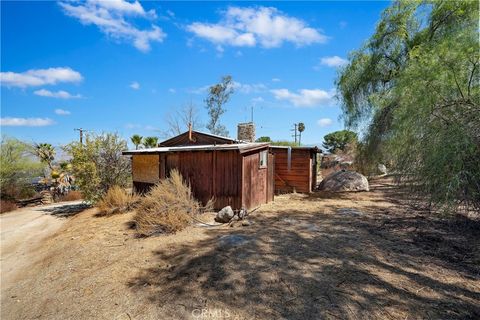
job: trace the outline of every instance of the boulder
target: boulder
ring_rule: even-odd
[[[215,218],[215,221],[221,223],[228,223],[234,216],[234,212],[231,207],[232,206],[226,206],[218,212]]]
[[[331,174],[324,178],[320,184],[319,187],[320,190],[337,192],[340,191],[369,191],[369,186],[368,181],[365,176],[357,172],[349,171],[342,170]]]
[[[387,169],[385,165],[383,164],[378,164],[377,169],[378,167],[378,172],[379,170],[380,174],[385,175],[387,174]]]

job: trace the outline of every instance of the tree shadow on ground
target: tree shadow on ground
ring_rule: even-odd
[[[76,203],[74,204],[67,204],[59,206],[42,208],[37,209],[37,211],[43,212],[57,217],[65,218],[73,216],[89,208],[90,208],[90,206],[86,204],[82,203]]]
[[[245,228],[205,230],[209,238],[198,242],[172,246],[166,250],[156,252],[155,266],[144,270],[128,283],[132,291],[147,296],[150,302],[165,309],[164,318],[191,318],[193,310],[228,310],[229,314],[248,315],[248,318],[273,319],[376,318],[380,319],[421,318],[475,319],[480,317],[478,281],[480,281],[479,252],[475,246],[479,243],[478,225],[465,226],[461,223],[452,228],[452,223],[419,215],[371,214],[365,212],[359,215],[324,213],[321,201],[318,197],[318,213],[287,209],[274,211],[258,210],[253,218],[254,224]]]

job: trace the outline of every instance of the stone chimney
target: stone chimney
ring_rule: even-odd
[[[255,142],[255,126],[253,122],[250,122],[246,123],[238,123],[237,139],[242,141],[249,142]]]

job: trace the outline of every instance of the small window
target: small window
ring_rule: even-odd
[[[268,151],[262,151],[261,153],[260,151],[260,155],[259,166],[261,168],[265,168],[267,167],[268,155]]]

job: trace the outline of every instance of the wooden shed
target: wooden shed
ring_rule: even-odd
[[[317,147],[297,147],[271,146],[270,149],[275,157],[275,194],[294,192],[293,191],[304,193],[312,192],[316,188],[317,182],[317,154],[321,152]]]
[[[211,198],[215,198],[215,209],[220,209],[228,205],[235,209],[245,208],[251,209],[273,200],[274,194],[274,156],[269,150],[269,145],[264,143],[246,143],[240,144],[201,145],[170,147],[164,147],[127,151],[122,154],[132,156],[132,172],[134,189],[138,192],[145,192],[161,179],[166,177],[172,169],[177,169],[190,184],[194,196],[204,204]]]

